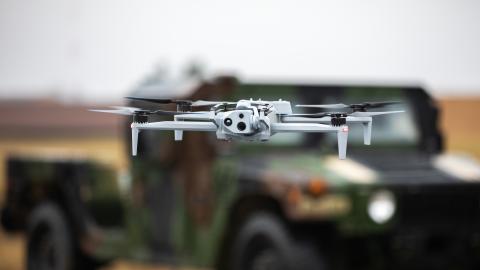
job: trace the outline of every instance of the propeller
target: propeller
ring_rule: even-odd
[[[357,111],[355,112],[348,113],[344,112],[331,112],[323,113],[301,114],[293,114],[283,115],[283,117],[295,117],[316,118],[320,118],[329,116],[330,117],[338,117],[336,118],[343,117],[351,116],[358,117],[368,117],[387,114],[402,113],[405,111],[397,111],[375,112],[367,112]]]
[[[377,112],[366,112],[358,111],[348,114],[349,116],[362,117],[368,117],[380,115],[390,114],[401,113],[406,112],[402,110],[399,111],[395,111]]]
[[[133,107],[115,106],[110,106],[115,109],[100,110],[94,109],[88,111],[91,111],[96,112],[109,113],[121,115],[171,115],[192,114],[198,114],[207,113],[205,112],[181,112],[177,111],[155,110],[146,110],[138,108]]]
[[[335,116],[333,115],[340,117],[345,117],[348,115],[345,113],[314,113],[310,114],[293,114],[283,115],[283,117],[297,117],[314,118],[320,118],[330,116]]]
[[[349,108],[353,110],[355,112],[365,112],[367,108],[368,109],[374,108],[378,108],[390,105],[402,103],[403,102],[395,101],[387,101],[383,102],[366,102],[354,104],[345,104],[341,103],[335,104],[322,104],[314,105],[316,104],[308,105],[300,104],[295,106],[297,107],[313,108],[334,109],[338,109]]]
[[[110,106],[111,108],[115,108],[113,109],[91,109],[88,111],[97,112],[108,113],[122,115],[133,115],[137,113],[144,112],[142,111],[148,112],[139,108],[132,107],[114,106]]]
[[[170,103],[179,104],[186,104],[190,105],[192,102],[189,100],[179,100],[169,99],[159,98],[155,98],[137,97],[129,96],[124,98],[127,98],[125,99],[142,101],[160,104],[172,104]]]
[[[345,104],[341,103],[337,103],[339,104],[315,104],[317,105],[310,104],[308,105],[304,104],[300,104],[296,105],[296,107],[313,108],[318,108],[331,109],[335,109],[348,108],[349,106]]]
[[[143,101],[160,104],[176,104],[182,106],[188,106],[197,107],[223,105],[229,105],[236,104],[236,102],[221,101],[217,101],[195,100],[197,101],[185,100],[166,99],[158,98],[152,98],[136,97],[128,96],[130,97],[125,97],[126,99]]]
[[[226,105],[236,105],[237,103],[238,102],[220,101],[212,101],[198,100],[193,102],[192,101],[192,106],[198,106],[196,107],[205,106],[209,106]]]

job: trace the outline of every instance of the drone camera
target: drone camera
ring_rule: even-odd
[[[240,110],[236,111],[233,111],[226,114],[223,123],[225,128],[229,131],[233,133],[249,134],[255,131],[253,124],[253,113],[249,110]]]
[[[233,122],[231,118],[227,118],[224,120],[224,124],[227,126],[231,126]]]
[[[239,131],[243,131],[245,130],[247,126],[246,126],[245,122],[240,122],[237,124],[237,128]]]

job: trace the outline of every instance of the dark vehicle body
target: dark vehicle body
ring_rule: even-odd
[[[234,269],[478,269],[480,253],[480,178],[454,166],[479,168],[473,161],[443,154],[441,133],[437,125],[438,109],[429,95],[421,87],[385,86],[273,84],[267,83],[233,83],[229,78],[197,83],[190,96],[195,99],[221,99],[260,98],[264,100],[283,99],[298,103],[314,104],[387,100],[399,100],[406,112],[402,115],[374,119],[372,146],[364,146],[361,142],[361,128],[352,126],[349,140],[348,159],[344,161],[336,159],[334,139],[324,135],[276,135],[268,143],[241,143],[216,141],[212,134],[186,133],[183,142],[174,142],[173,134],[147,131],[141,135],[138,156],[131,159],[130,176],[117,177],[114,171],[105,166],[84,160],[57,160],[12,157],[9,162],[7,201],[3,208],[2,223],[8,231],[27,231],[29,238],[29,259],[33,262],[43,261],[37,242],[53,242],[52,247],[66,251],[51,264],[53,269],[96,267],[112,259],[121,258],[153,263]],[[133,102],[133,106],[148,107],[152,104]],[[45,241],[45,230],[52,236]]]

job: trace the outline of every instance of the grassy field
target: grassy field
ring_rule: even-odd
[[[480,161],[480,122],[477,118],[480,113],[480,98],[466,99],[445,99],[438,102],[442,110],[441,119],[441,128],[445,135],[445,143],[447,152],[459,152],[466,153],[474,157]],[[0,230],[0,270],[13,270],[24,269],[23,260],[24,262],[24,240],[22,236],[13,236],[7,235]],[[104,270],[163,270],[172,268],[146,266],[124,262],[118,262]],[[116,154],[123,153],[123,149],[114,149],[112,153]],[[118,143],[116,147],[121,147]]]

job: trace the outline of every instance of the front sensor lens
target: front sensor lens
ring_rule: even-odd
[[[238,130],[243,131],[246,129],[246,124],[243,122],[239,122],[237,125]]]
[[[227,118],[224,120],[224,124],[227,126],[231,126],[232,124],[232,119],[231,118]]]

